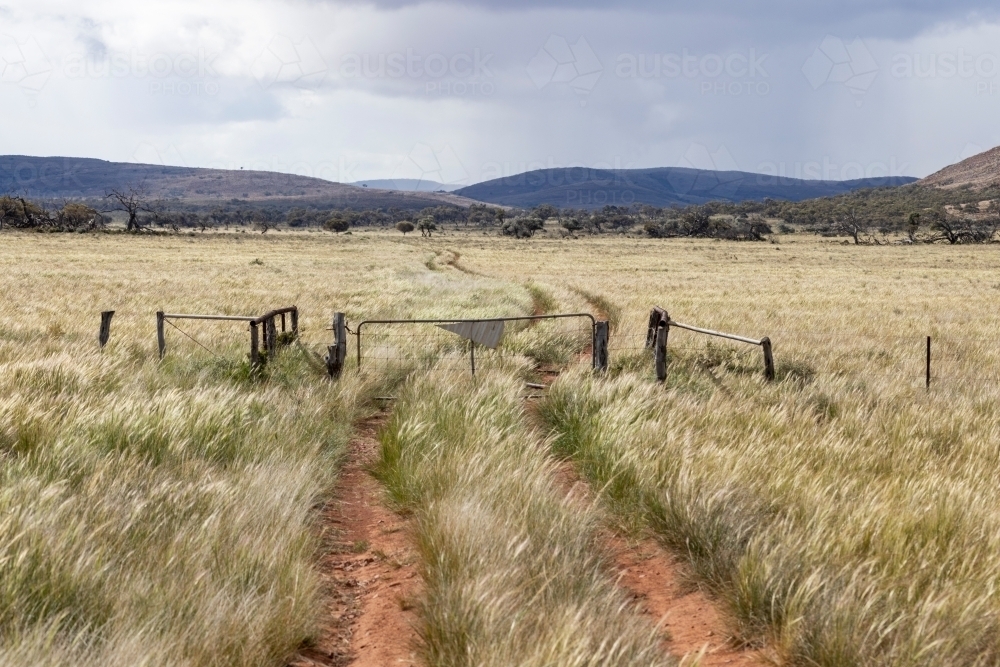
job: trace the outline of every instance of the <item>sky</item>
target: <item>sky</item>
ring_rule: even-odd
[[[408,0],[214,1],[0,0],[0,154],[89,157],[125,162],[289,172],[343,182],[388,178],[419,178],[458,186],[547,167],[636,168],[681,166],[840,180],[870,176],[923,176],[1000,143],[1000,13],[983,1],[875,0],[755,1],[584,0],[412,2]]]

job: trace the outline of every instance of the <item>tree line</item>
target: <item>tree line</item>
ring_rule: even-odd
[[[839,196],[795,202],[779,201],[710,202],[698,205],[659,207],[646,205],[608,206],[595,210],[559,208],[548,203],[522,210],[478,204],[467,207],[444,204],[413,212],[397,208],[358,210],[300,206],[285,210],[241,200],[231,200],[204,211],[172,209],[170,204],[149,199],[141,185],[109,190],[99,208],[97,203],[66,202],[50,208],[12,193],[0,198],[0,228],[35,229],[45,231],[88,231],[106,227],[115,215],[131,233],[154,229],[173,231],[248,228],[264,233],[276,229],[323,229],[339,233],[362,227],[394,228],[405,234],[416,231],[427,237],[443,228],[475,228],[513,238],[530,239],[543,229],[566,235],[621,233],[641,234],[651,238],[712,238],[760,242],[776,232],[810,231],[827,236],[849,237],[855,244],[916,243],[985,243],[995,241],[1000,233],[1000,188],[977,191],[966,188],[946,190],[915,185],[857,191]]]

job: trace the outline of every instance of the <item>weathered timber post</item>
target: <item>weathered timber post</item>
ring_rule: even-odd
[[[281,332],[284,333],[286,332],[286,318],[285,313],[281,313]]]
[[[475,341],[470,339],[470,348],[471,370],[473,377],[476,373],[475,354]]]
[[[607,372],[609,363],[608,354],[609,335],[610,327],[608,321],[599,321],[595,323],[593,338],[593,370],[600,372]]]
[[[99,345],[102,350],[105,347],[109,340],[110,336],[111,321],[116,311],[104,311],[101,315],[101,323],[99,333]]]
[[[297,307],[293,307],[291,314],[291,323],[292,333],[296,340],[298,339],[299,330],[298,325],[298,312]]]
[[[165,323],[164,312],[159,310],[156,315],[157,323],[157,337],[159,357],[162,360],[165,354],[166,348],[164,327]]]
[[[360,372],[362,361],[362,350],[361,329],[364,322],[358,324],[356,335],[357,359],[357,363],[358,369]]]
[[[927,336],[926,341],[926,388],[929,389],[931,384],[931,343],[932,341],[931,336]]]
[[[260,353],[258,331],[258,326],[256,322],[251,321],[249,325],[250,333],[250,352],[249,357],[251,366],[254,370],[260,367]]]
[[[665,382],[667,375],[667,348],[668,326],[666,322],[661,322],[656,330],[654,349],[657,381],[661,383]]]
[[[654,347],[655,343],[656,331],[660,321],[660,317],[656,307],[651,312],[649,318],[647,330],[647,335],[645,345],[646,350]]]
[[[326,359],[328,371],[331,377],[338,378],[342,372],[346,361],[347,352],[346,323],[346,317],[344,313],[335,313],[334,316],[332,326],[334,333],[334,345],[328,348],[328,355]],[[293,329],[294,331],[295,322],[293,317]]]
[[[761,340],[760,344],[763,350],[765,369],[765,377],[767,381],[775,381],[775,371],[772,352],[772,346],[770,338],[766,337]]]
[[[268,360],[270,360],[276,355],[277,349],[277,341],[276,318],[272,316],[266,319],[265,325],[267,333],[267,343],[266,348],[268,355]]]

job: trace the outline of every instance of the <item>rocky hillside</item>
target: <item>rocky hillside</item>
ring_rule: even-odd
[[[996,147],[955,164],[947,167],[919,181],[919,185],[950,189],[969,187],[975,190],[982,190],[992,187],[1000,187],[1000,147]]]

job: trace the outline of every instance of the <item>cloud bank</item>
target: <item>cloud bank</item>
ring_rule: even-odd
[[[747,170],[808,178],[842,179],[889,175],[923,175],[1000,141],[994,120],[1000,107],[1000,26],[995,10],[981,2],[792,2],[700,3],[695,10],[679,2],[397,2],[130,3],[108,0],[85,4],[53,0],[0,7],[0,100],[5,110],[0,132],[4,154],[93,156],[110,160],[285,171],[347,182],[375,178],[433,178],[456,186],[532,169],[563,166],[618,167],[690,166]]]

